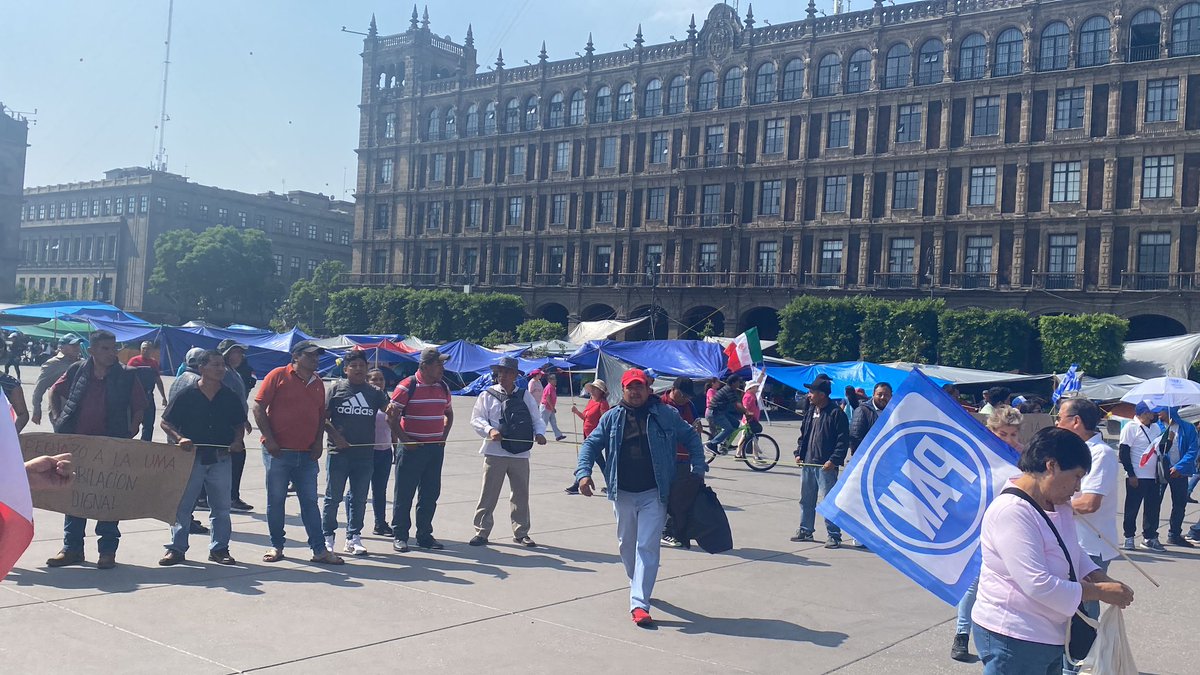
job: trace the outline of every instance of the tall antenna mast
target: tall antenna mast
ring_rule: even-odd
[[[158,127],[158,141],[157,152],[152,167],[155,171],[167,171],[167,160],[165,148],[165,132],[166,124],[169,120],[166,107],[167,103],[168,83],[169,74],[171,33],[173,16],[173,0],[169,0],[168,11],[168,20],[165,45],[164,70],[162,86],[162,97],[160,115],[160,121]]]

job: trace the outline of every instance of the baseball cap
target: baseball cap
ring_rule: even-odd
[[[831,394],[832,389],[830,380],[818,376],[814,382],[804,385],[807,390],[814,391],[821,391],[827,395]]]
[[[224,339],[218,344],[217,351],[223,356],[233,349],[238,348],[242,349],[244,352],[249,350],[247,346],[236,342],[235,340],[229,339]]]
[[[1144,401],[1136,404],[1135,409],[1135,415],[1139,415],[1152,412],[1156,410],[1150,406]]]
[[[621,381],[622,389],[634,382],[640,382],[644,385],[648,385],[648,380],[644,371],[640,369],[630,369],[623,374]]]
[[[200,347],[193,347],[186,352],[185,358],[187,365],[192,366],[196,365],[199,359],[204,353],[206,350]]]
[[[294,345],[291,350],[291,354],[294,356],[304,353],[316,352],[317,354],[321,354],[325,352],[325,349],[321,347],[311,340],[303,340]]]
[[[428,347],[422,350],[420,358],[420,363],[421,365],[438,362],[443,362],[451,358],[446,354],[441,354],[436,348]]]
[[[72,335],[67,335],[59,340],[59,345],[79,345],[83,342],[78,336]]]

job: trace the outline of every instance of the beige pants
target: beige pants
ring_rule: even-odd
[[[519,538],[527,536],[530,528],[529,505],[529,487],[530,463],[528,459],[496,456],[485,456],[485,462],[482,489],[474,519],[474,524],[478,535],[487,538],[493,528],[493,512],[497,504],[504,481],[507,476],[511,492],[510,497],[511,515],[514,537]]]

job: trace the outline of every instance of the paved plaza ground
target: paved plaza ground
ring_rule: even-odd
[[[535,449],[532,470],[532,536],[542,547],[527,550],[510,542],[504,501],[498,508],[490,548],[467,547],[483,467],[476,438],[467,423],[473,399],[455,397],[457,423],[449,442],[435,532],[447,549],[396,554],[385,537],[364,536],[370,555],[333,568],[309,563],[295,498],[288,498],[288,560],[272,565],[259,561],[268,544],[261,457],[252,451],[243,484],[243,498],[258,508],[233,517],[233,568],[207,563],[207,537],[194,535],[187,565],[157,567],[169,528],[151,520],[125,522],[116,570],[97,570],[95,538],[88,532],[88,565],[52,570],[43,563],[61,547],[61,515],[38,511],[35,541],[0,588],[0,672],[10,673],[226,673],[265,671],[281,673],[509,672],[788,673],[979,673],[982,666],[948,659],[955,611],[864,549],[825,550],[821,543],[797,544],[787,541],[798,524],[798,470],[784,465],[760,474],[727,460],[715,463],[709,479],[729,513],[736,549],[723,555],[665,549],[653,603],[654,630],[638,629],[628,619],[628,585],[617,555],[613,512],[607,499],[565,495],[575,463],[575,444],[554,442]],[[1132,554],[1163,586],[1157,590],[1124,561],[1113,562],[1112,575],[1131,584],[1138,597],[1125,616],[1137,663],[1144,673],[1197,673],[1195,637],[1200,621],[1200,555],[1170,549],[1166,555]],[[768,426],[788,458],[797,433],[794,423]],[[574,441],[566,397],[559,420]],[[27,396],[37,372],[25,369]],[[1200,509],[1192,506],[1186,523],[1196,522]]]

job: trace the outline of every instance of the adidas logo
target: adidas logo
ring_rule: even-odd
[[[374,417],[376,414],[376,409],[368,405],[363,394],[360,392],[353,397],[344,401],[335,408],[335,411],[341,414],[348,415],[369,416]]]

